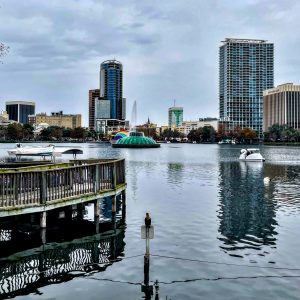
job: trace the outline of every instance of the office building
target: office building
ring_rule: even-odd
[[[95,119],[110,119],[110,103],[112,103],[108,100],[96,98],[95,103]]]
[[[199,118],[199,120],[197,121],[183,121],[181,126],[176,129],[181,133],[185,135],[188,135],[191,130],[196,130],[201,127],[201,128],[206,127],[213,127],[215,131],[218,131],[218,127],[219,123],[218,119],[214,118]]]
[[[108,60],[101,63],[100,70],[100,98],[105,99],[110,101],[110,119],[125,120],[126,116],[125,111],[126,111],[125,104],[125,100],[123,97],[123,67],[121,63],[115,60]]]
[[[168,124],[169,128],[176,128],[181,126],[183,121],[183,107],[178,107],[174,106],[174,107],[169,108],[168,113]]]
[[[229,130],[233,130],[237,126],[244,128],[250,128],[254,130],[261,136],[263,127],[263,91],[274,86],[274,45],[265,40],[243,39],[238,39],[226,38],[223,42],[219,49],[219,105],[220,121],[227,125]]]
[[[56,126],[74,129],[74,128],[81,127],[81,114],[74,114],[76,115],[68,114],[63,114],[63,110],[58,112],[52,112],[50,116],[45,113],[36,114],[35,118],[36,126],[40,125],[41,123],[45,123],[49,125],[50,126]],[[32,115],[31,118],[33,117]]]
[[[89,129],[91,130],[95,130],[95,102],[96,98],[100,98],[100,89],[95,89],[93,90],[89,90]]]
[[[19,123],[26,124],[28,123],[28,115],[36,114],[35,113],[35,102],[21,101],[7,101],[6,104],[6,112],[8,113],[10,121],[11,120],[13,120]]]
[[[286,125],[295,129],[300,130],[300,85],[295,85],[292,83],[287,83],[278,86],[274,88],[266,90],[263,93],[264,117],[264,124],[263,128],[266,132],[273,124]]]
[[[5,111],[1,111],[0,114],[0,126],[2,127],[6,127],[10,124],[14,123],[17,121],[9,120],[9,116],[7,112]]]
[[[124,130],[129,130],[129,121],[112,119],[96,119],[95,128],[96,132],[100,133],[101,134],[113,134],[119,131]]]

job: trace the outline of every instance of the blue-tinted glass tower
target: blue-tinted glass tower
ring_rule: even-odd
[[[110,119],[114,119],[121,120],[125,119],[125,115],[123,111],[125,108],[123,104],[124,100],[123,99],[123,68],[121,63],[115,60],[109,60],[103,62],[100,67],[100,98],[110,101]]]
[[[219,103],[220,121],[224,121],[228,125],[228,129],[232,129],[239,125],[242,128],[250,128],[255,130],[260,137],[262,133],[263,117],[263,91],[274,86],[274,45],[264,40],[242,39],[238,39],[226,38],[219,50]]]

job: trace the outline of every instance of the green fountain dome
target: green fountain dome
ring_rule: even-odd
[[[133,131],[129,133],[129,136],[121,138],[114,144],[112,144],[112,147],[119,148],[156,148],[160,147],[160,144],[157,144],[152,138],[146,137],[145,138],[144,134],[145,133]]]

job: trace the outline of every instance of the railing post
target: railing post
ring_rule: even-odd
[[[40,204],[46,204],[47,196],[47,189],[46,174],[45,172],[41,172],[40,175]]]
[[[124,189],[121,193],[122,201],[122,224],[124,225],[126,222],[126,193]]]
[[[94,192],[97,193],[100,189],[100,166],[102,166],[98,164],[96,165],[95,166],[96,170],[95,171],[95,177],[94,188]]]
[[[124,184],[126,182],[126,178],[124,177],[126,177],[125,166],[125,159],[123,159],[122,162],[122,183]]]
[[[116,231],[116,195],[113,195],[112,198],[112,217],[111,222],[112,230]]]
[[[98,199],[94,200],[94,221],[96,229],[96,233],[99,233],[99,229],[100,213],[100,201],[101,200]]]
[[[113,189],[116,189],[117,185],[117,177],[116,166],[116,162],[114,162],[113,165]]]
[[[20,204],[18,202],[18,178],[19,174],[14,174],[13,187],[13,192],[14,198],[13,198],[15,202],[15,206],[16,205]]]

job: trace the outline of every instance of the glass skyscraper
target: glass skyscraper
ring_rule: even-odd
[[[110,119],[125,120],[125,107],[123,97],[123,68],[121,63],[115,60],[109,60],[103,62],[100,67],[100,97],[110,101]]]
[[[168,115],[168,124],[169,128],[171,128],[176,127],[176,128],[181,126],[183,121],[183,107],[174,107],[176,106],[169,108]]]
[[[242,128],[250,128],[254,130],[261,136],[263,123],[263,91],[274,86],[274,47],[273,43],[269,43],[265,40],[239,39],[226,38],[219,50],[219,103],[220,121],[228,125],[228,129],[231,130],[238,126]]]
[[[6,104],[6,110],[9,116],[9,119],[23,124],[27,124],[29,122],[28,117],[30,115],[34,115],[35,113],[35,102],[21,101],[7,101]]]

